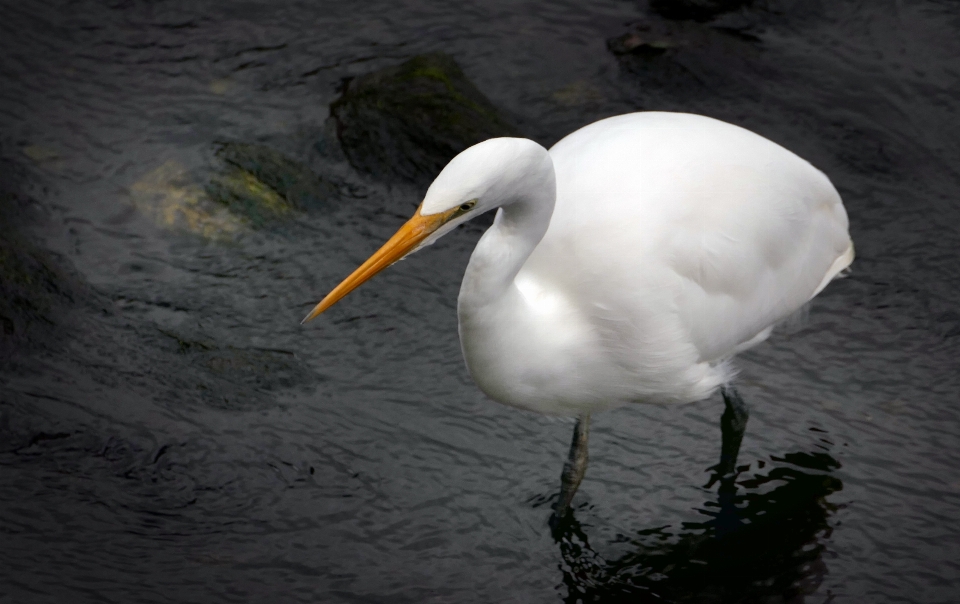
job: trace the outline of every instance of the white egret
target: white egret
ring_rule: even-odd
[[[640,112],[607,118],[575,131],[548,150],[528,139],[496,138],[472,146],[452,159],[433,182],[415,215],[378,251],[330,292],[303,321],[311,320],[382,269],[438,239],[458,225],[494,208],[498,210],[493,224],[479,240],[466,269],[458,300],[459,333],[466,365],[475,382],[491,399],[524,409],[577,418],[570,454],[564,468],[557,517],[564,515],[586,469],[589,414],[631,403],[675,404],[703,400],[720,388],[726,405],[722,420],[724,438],[718,475],[732,474],[748,414],[745,405],[731,385],[730,357],[767,339],[773,327],[806,304],[854,260],[843,201],[827,177],[799,156],[748,130],[703,116],[661,112]]]

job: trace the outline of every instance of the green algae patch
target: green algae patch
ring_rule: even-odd
[[[250,173],[240,170],[231,170],[225,173],[214,175],[206,189],[211,199],[222,205],[235,216],[239,218],[252,227],[259,227],[293,212],[294,206],[281,196]]]
[[[331,117],[335,120],[337,135],[345,155],[351,164],[360,171],[390,180],[405,180],[420,183],[430,182],[450,159],[471,145],[493,137],[518,135],[517,131],[467,78],[453,59],[442,52],[417,56],[401,64],[359,77],[349,82],[342,94],[331,106]]]
[[[235,215],[241,217],[254,229],[290,216],[295,212],[320,207],[330,207],[335,194],[335,188],[322,180],[304,165],[267,146],[247,143],[227,142],[218,144],[215,155],[222,165],[221,171],[213,175],[206,190],[211,199],[222,205]]]

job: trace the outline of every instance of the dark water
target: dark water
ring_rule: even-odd
[[[0,147],[2,182],[25,246],[47,255],[67,285],[3,361],[0,391],[0,602],[648,602],[954,602],[960,600],[960,309],[960,5],[950,1],[770,2],[706,25],[651,22],[642,2],[362,2],[116,2],[0,3]],[[342,80],[430,51],[446,51],[525,134],[546,144],[595,119],[640,108],[700,112],[751,128],[806,157],[830,176],[845,199],[858,252],[854,273],[819,296],[806,323],[785,330],[740,360],[742,392],[752,405],[736,491],[705,485],[719,450],[719,399],[678,408],[632,407],[595,416],[588,475],[576,499],[575,520],[555,539],[546,524],[572,425],[492,404],[472,385],[460,359],[454,308],[459,279],[480,229],[471,226],[378,277],[307,329],[298,322],[314,302],[393,231],[420,199],[417,187],[382,184],[354,172],[325,138],[323,123]],[[338,184],[338,201],[255,231],[220,215],[169,213],[194,202],[218,141],[259,142],[282,151]],[[654,51],[615,56],[605,42],[632,31],[640,18],[669,43]]]

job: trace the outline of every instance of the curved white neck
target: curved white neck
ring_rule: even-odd
[[[546,232],[553,212],[555,200],[555,183],[552,162],[544,164],[543,172],[525,179],[524,185],[509,202],[501,206],[492,225],[484,234],[476,246],[465,272],[458,303],[461,313],[492,303],[503,296],[526,261]]]

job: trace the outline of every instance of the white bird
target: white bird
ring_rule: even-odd
[[[433,242],[462,223],[492,209],[498,209],[493,225],[481,237],[466,268],[458,300],[459,333],[466,365],[476,383],[492,400],[545,414],[578,417],[555,517],[563,517],[586,469],[589,414],[631,403],[675,404],[703,400],[720,388],[727,408],[722,419],[724,439],[718,477],[733,472],[748,413],[745,404],[729,385],[731,357],[766,340],[775,325],[800,309],[853,262],[854,252],[843,202],[828,178],[804,159],[753,132],[709,117],[680,113],[640,112],[607,118],[577,130],[548,149],[522,138],[494,138],[470,147],[451,160],[433,182],[415,215],[377,252],[333,290],[303,320],[311,320],[382,269]]]

